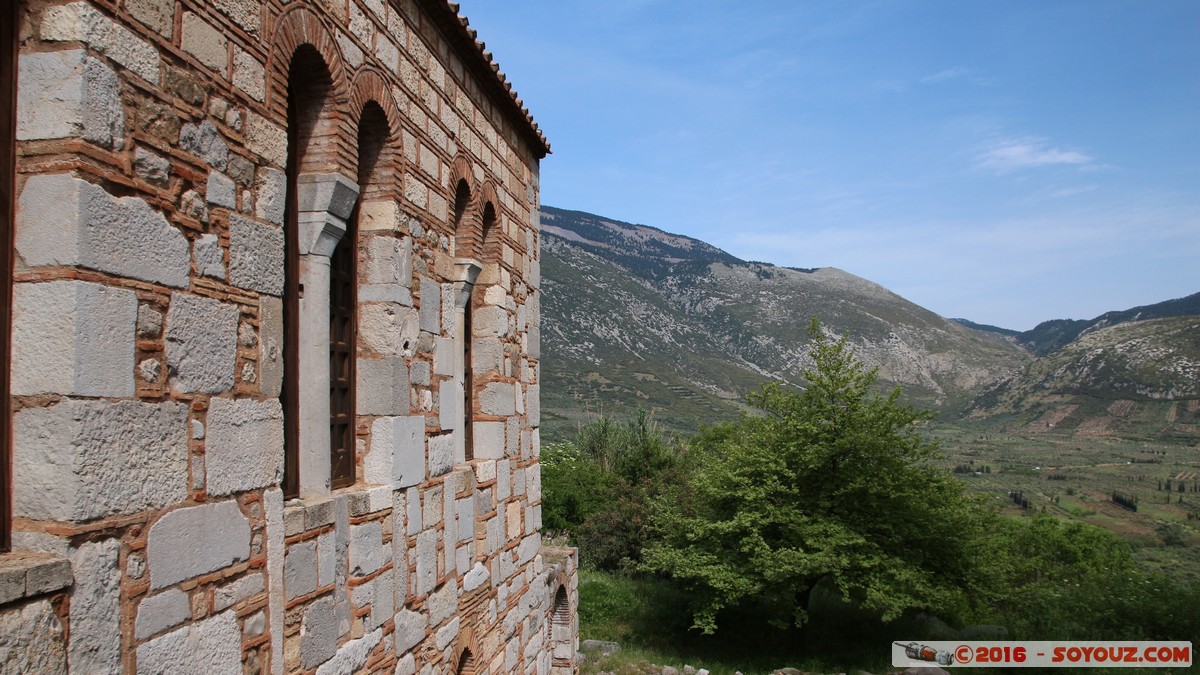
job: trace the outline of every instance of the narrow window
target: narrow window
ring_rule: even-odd
[[[331,485],[334,489],[352,485],[355,480],[356,349],[357,341],[356,316],[358,237],[358,220],[362,198],[359,199],[347,224],[347,229],[331,257],[330,288],[330,427]],[[381,153],[389,133],[386,115],[377,103],[369,102],[364,108],[359,124],[358,141],[358,179],[360,196],[366,198]]]
[[[330,265],[330,396],[331,486],[336,489],[353,484],[355,479],[354,441],[355,435],[355,346],[356,342],[355,277],[357,250],[354,240],[356,234],[352,219],[346,233],[335,249]]]
[[[315,48],[305,45],[296,50],[289,68],[288,101],[288,151],[286,171],[287,197],[285,204],[285,271],[283,304],[284,314],[284,366],[281,402],[284,413],[285,444],[283,489],[285,497],[292,498],[300,495],[300,347],[301,301],[305,290],[301,281],[299,241],[299,206],[298,197],[299,177],[303,170],[306,154],[313,142],[331,84],[331,79],[324,62]],[[304,364],[310,368],[317,364]]]
[[[19,2],[7,3],[0,20],[0,291],[3,295],[0,311],[0,400],[4,408],[0,417],[0,551],[10,550],[12,513],[11,496],[11,422],[12,408],[9,383],[10,378],[11,308],[13,273],[13,233],[15,178],[15,119],[16,95],[17,27]]]

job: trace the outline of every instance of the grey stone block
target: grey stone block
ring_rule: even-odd
[[[147,597],[138,604],[135,628],[135,638],[140,640],[177,625],[191,617],[191,610],[188,596],[180,590],[174,589],[169,589],[159,594]]]
[[[248,574],[232,582],[217,588],[214,592],[213,599],[214,611],[219,612],[261,593],[264,591],[264,581],[262,572]]]
[[[339,636],[337,617],[333,604],[333,599],[327,595],[307,605],[302,618],[301,647],[301,667],[305,669],[313,668],[329,660],[337,652],[337,640]]]
[[[364,479],[369,483],[383,484],[398,488],[410,487],[418,484],[426,478],[425,463],[425,418],[421,415],[378,418],[372,425],[372,430],[370,451],[364,460]]]
[[[314,592],[318,586],[318,543],[315,539],[296,543],[288,547],[285,559],[284,569],[286,596],[289,600]]]
[[[147,552],[152,589],[162,588],[187,579],[218,570],[249,558],[250,550],[250,524],[233,500],[170,511],[150,527],[148,537]]]
[[[479,396],[480,409],[485,415],[510,416],[515,414],[515,399],[514,386],[510,383],[492,382],[485,385]]]
[[[219,393],[229,390],[234,385],[234,371],[236,362],[238,310],[236,306],[205,297],[173,292],[167,316],[165,346],[172,388],[180,392]]]
[[[36,140],[80,137],[106,147],[117,148],[122,144],[124,135],[124,120],[119,81],[115,72],[101,61],[88,55],[82,50],[57,51],[23,54],[18,65],[17,140]]]
[[[527,387],[525,397],[526,419],[530,427],[536,428],[540,427],[540,385],[531,385]]]
[[[176,287],[185,287],[188,283],[190,260],[188,242],[181,232],[167,223],[163,215],[140,198],[132,197],[115,198],[99,187],[67,173],[30,176],[23,189],[19,201],[16,241],[17,250],[28,266],[59,265],[88,267],[118,275]]]
[[[218,237],[213,234],[201,234],[193,243],[193,256],[196,269],[200,274],[221,280],[225,280],[225,268],[223,252],[220,246]]]
[[[457,380],[443,380],[439,385],[439,426],[445,431],[461,429],[463,422],[464,393],[462,383]]]
[[[359,334],[361,342],[371,350],[381,355],[401,357],[408,355],[415,349],[419,331],[418,310],[390,303],[373,303],[360,306],[359,313]]]
[[[405,609],[403,609],[395,615],[395,629],[394,636],[396,653],[404,654],[410,651],[424,640],[426,628],[426,619],[422,614]]]
[[[455,451],[455,436],[451,432],[430,437],[428,443],[429,448],[428,455],[429,477],[435,477],[445,474],[453,468]]]
[[[389,234],[366,237],[366,254],[361,271],[363,284],[397,285],[408,289],[412,284],[412,241],[408,238],[397,239]]]
[[[83,521],[114,514],[126,514],[161,508],[187,497],[187,407],[174,403],[151,404],[134,401],[64,401],[47,408],[26,408],[14,413],[14,444],[22,450],[14,455],[15,514],[19,516],[41,520]]]
[[[429,332],[436,335],[441,333],[441,286],[433,280],[422,278],[420,282],[420,330]]]
[[[236,215],[230,215],[230,282],[237,287],[277,296],[282,296],[284,277],[284,234],[280,228],[258,222]]]
[[[137,650],[137,674],[205,675],[216,673],[235,673],[241,671],[241,633],[236,615],[233,611],[227,611],[163,635],[140,646]]]
[[[237,189],[233,180],[219,171],[211,171],[208,177],[206,188],[206,199],[208,203],[231,209],[237,209]]]
[[[86,2],[76,2],[48,9],[42,17],[41,35],[43,40],[54,41],[77,41],[90,44],[93,49],[111,59],[133,73],[153,84],[158,84],[160,79],[158,53],[150,44],[138,38],[129,30],[113,21]]]
[[[196,156],[210,166],[222,171],[226,169],[229,153],[226,142],[214,125],[206,119],[199,124],[184,124],[180,131],[180,146],[183,150]]]
[[[3,661],[6,671],[16,673],[67,673],[67,653],[64,629],[54,608],[48,600],[43,599],[19,606],[7,607],[0,611],[0,642],[3,646]]]
[[[281,299],[263,295],[259,300],[260,338],[259,343],[259,381],[262,393],[265,397],[277,397],[281,393],[283,372],[283,308]]]
[[[397,357],[389,357],[381,360],[358,358],[356,378],[356,406],[358,415],[407,415],[410,410],[410,388],[408,367],[405,359]]]
[[[415,554],[415,571],[416,575],[414,587],[417,595],[425,595],[433,590],[437,579],[437,530],[429,529],[422,532],[417,536]]]
[[[257,173],[256,182],[256,198],[255,205],[257,217],[282,226],[286,203],[286,174],[282,171],[269,167],[260,167]]]
[[[373,573],[382,567],[387,561],[388,550],[383,546],[381,524],[377,521],[371,521],[363,524],[350,526],[349,554],[350,574],[356,576],[365,576]]]
[[[316,671],[316,675],[339,675],[357,672],[362,669],[371,653],[382,639],[383,629],[376,629],[360,638],[349,641],[338,650],[332,659],[322,664]]]
[[[484,306],[475,309],[472,318],[472,327],[474,338],[503,338],[508,335],[509,321],[508,311],[504,307],[490,306]]]
[[[474,458],[479,459],[501,459],[505,453],[505,423],[496,421],[478,421],[473,423]]]
[[[169,180],[170,164],[167,159],[139,146],[135,149],[133,167],[136,174],[148,182],[161,186],[166,186]]]
[[[71,668],[86,673],[102,673],[120,672],[122,638],[120,625],[111,618],[119,615],[121,598],[121,576],[118,564],[120,543],[116,538],[103,541],[87,543],[69,552],[75,578],[69,617],[70,639],[68,651]]]
[[[133,364],[136,344],[135,333],[137,302],[135,292],[81,281],[54,281],[45,283],[21,283],[15,285],[12,348],[12,392],[17,395],[56,394],[92,396],[130,397],[134,394]]]
[[[283,411],[277,398],[266,400],[213,398],[211,402],[207,418],[208,425],[206,449],[207,469],[207,493],[218,496],[265,487],[279,483],[282,475],[283,451]]]

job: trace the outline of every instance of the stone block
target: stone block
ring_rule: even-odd
[[[283,412],[278,398],[268,400],[212,398],[207,416],[206,479],[208,495],[221,496],[261,488],[279,483],[282,476],[283,454]]]
[[[421,386],[428,387],[431,383],[431,369],[428,361],[422,361],[414,360],[411,366],[411,384],[414,386]]]
[[[372,285],[378,283],[408,287],[413,284],[413,240],[406,237],[398,240],[390,234],[364,235],[366,247],[366,258],[362,261],[361,276],[362,282]],[[360,210],[359,221],[363,219]]]
[[[363,524],[350,526],[349,554],[350,574],[356,576],[365,576],[373,573],[382,567],[387,561],[387,549],[383,546],[381,522],[372,521]]]
[[[58,51],[22,54],[18,67],[17,140],[59,139],[81,137],[88,141],[112,148],[120,147],[124,140],[125,122],[120,96],[120,86],[116,73],[101,61],[81,50]]]
[[[134,394],[133,366],[136,342],[137,300],[133,291],[80,281],[55,281],[44,283],[18,283],[14,289],[11,388],[14,395],[55,394],[93,396],[128,397]]]
[[[174,0],[126,0],[126,8],[133,17],[158,33],[169,39],[172,37],[174,25]]]
[[[389,485],[398,488],[414,486],[425,480],[425,418],[421,416],[399,416],[376,419],[372,424],[370,451],[363,461],[364,480],[370,483]]]
[[[19,199],[16,239],[16,249],[28,266],[56,265],[88,267],[117,275],[181,288],[187,286],[190,267],[189,245],[180,231],[168,224],[163,215],[140,198],[132,197],[115,198],[100,187],[68,174],[33,175],[27,181]]]
[[[251,533],[249,523],[234,501],[224,501],[170,511],[151,526],[148,535],[147,552],[152,589],[162,588],[187,579],[218,570],[249,558]]]
[[[403,215],[397,202],[390,199],[382,200],[366,200],[360,206],[358,227],[361,232],[376,231],[400,232]]]
[[[49,600],[42,599],[21,605],[5,607],[0,612],[0,670],[7,673],[67,673],[67,650],[63,626]]]
[[[415,554],[415,571],[416,575],[414,587],[417,594],[422,595],[430,593],[434,588],[437,578],[437,530],[429,529],[422,532],[417,536]]]
[[[428,444],[429,448],[428,457],[429,477],[434,477],[442,475],[450,471],[454,464],[456,439],[454,433],[446,433],[430,437]]]
[[[168,160],[140,146],[135,149],[133,167],[136,174],[144,180],[162,187],[167,185],[170,173],[170,164]]]
[[[287,159],[287,134],[285,129],[264,117],[250,112],[245,123],[244,134],[246,147],[278,168],[285,167]]]
[[[157,404],[128,401],[113,402],[102,400],[76,401],[65,400],[47,408],[25,408],[14,413],[14,445],[21,449],[14,457],[14,508],[17,516],[41,520],[83,521],[115,514],[127,514],[164,507],[187,497],[187,407],[172,402]]]
[[[336,535],[330,531],[317,536],[317,566],[318,574],[317,583],[320,588],[333,583],[336,579],[337,555]]]
[[[474,459],[501,459],[505,452],[505,423],[494,421],[475,421],[473,425]]]
[[[462,429],[463,419],[464,393],[462,383],[457,380],[443,380],[439,385],[439,425],[443,431],[458,430]]]
[[[540,427],[540,385],[531,385],[526,388],[525,401],[526,417],[528,425],[535,428]]]
[[[314,592],[318,586],[318,542],[314,539],[293,544],[288,547],[285,559],[284,569],[286,596],[289,601],[295,598]]]
[[[458,589],[456,581],[452,578],[435,592],[431,593],[426,601],[430,628],[434,628],[440,625],[456,613],[458,606]]]
[[[413,303],[410,289],[398,284],[360,284],[358,288],[358,302],[363,303],[392,303],[411,307]]]
[[[435,644],[439,650],[444,650],[457,638],[461,627],[461,619],[456,617],[435,633]]]
[[[208,203],[230,209],[237,209],[237,192],[236,185],[232,179],[218,171],[210,171],[206,186],[206,199]]]
[[[213,610],[219,612],[261,593],[264,591],[264,580],[262,572],[254,572],[246,575],[232,582],[215,589],[213,596]]]
[[[181,127],[180,132],[179,144],[182,149],[196,156],[210,166],[221,171],[226,170],[229,154],[228,145],[217,129],[209,120],[205,119],[200,124],[186,124]]]
[[[256,193],[255,208],[257,217],[279,225],[283,224],[287,196],[286,175],[283,171],[269,167],[258,168],[255,184]]]
[[[213,4],[236,24],[248,33],[253,34],[258,33],[261,27],[261,21],[262,3],[257,0],[214,0]]]
[[[454,339],[450,338],[437,337],[435,339],[433,361],[433,371],[435,375],[451,376],[455,376],[455,366],[457,350]]]
[[[378,628],[359,638],[351,640],[337,650],[334,657],[317,668],[316,675],[339,675],[358,672],[362,669],[371,653],[381,641],[383,633],[382,629]]]
[[[380,303],[362,305],[359,309],[359,336],[363,344],[374,352],[386,356],[402,357],[410,354],[415,348],[419,331],[417,310],[393,304]]]
[[[69,619],[70,635],[68,654],[71,668],[77,672],[96,673],[121,672],[121,630],[118,622],[113,621],[113,617],[119,615],[121,598],[119,559],[120,542],[114,538],[103,541],[86,543],[69,553],[76,583],[72,591]]]
[[[284,279],[284,235],[282,229],[232,214],[230,218],[230,282],[238,287],[276,296],[282,296]]]
[[[405,609],[403,609],[395,615],[395,630],[394,635],[395,649],[398,654],[406,654],[424,640],[426,633],[426,621],[424,615]]]
[[[410,394],[409,371],[405,358],[389,357],[382,359],[358,359],[356,377],[356,407],[358,415],[408,415],[410,408]]]
[[[214,673],[236,673],[242,671],[241,654],[242,637],[236,614],[232,611],[226,611],[163,635],[137,647],[137,674],[206,675]],[[77,664],[72,663],[73,670]]]
[[[330,596],[326,595],[311,603],[305,608],[302,619],[300,655],[301,655],[301,668],[308,669],[316,667],[332,658],[337,650],[337,641],[340,632],[333,600]]]
[[[421,278],[420,283],[420,299],[419,322],[420,330],[435,334],[441,334],[441,288],[438,283],[429,279]]]
[[[473,338],[471,366],[477,375],[482,375],[488,373],[499,373],[503,372],[504,356],[504,346],[500,338]]]
[[[526,333],[525,346],[525,350],[529,358],[537,359],[540,358],[540,328],[537,326],[530,326]]]
[[[503,307],[489,306],[484,306],[474,309],[472,325],[473,335],[478,338],[503,338],[507,336],[509,327],[509,318],[507,310]]]
[[[515,414],[514,384],[501,382],[492,382],[485,385],[479,396],[479,403],[481,411],[486,415],[509,416]]]
[[[191,617],[191,609],[188,595],[177,589],[169,589],[158,594],[145,598],[138,604],[135,628],[135,638],[140,640],[177,625]]]
[[[193,257],[196,270],[203,275],[224,281],[226,275],[223,250],[220,245],[218,236],[214,234],[200,234],[193,243]]]
[[[283,372],[283,308],[281,299],[262,295],[259,300],[260,335],[259,344],[259,381],[262,393],[265,397],[278,397],[281,391]]]
[[[206,22],[203,17],[186,10],[183,15],[181,48],[193,56],[202,64],[224,75],[228,60],[228,40],[220,30]]]
[[[217,394],[228,390],[233,387],[237,345],[237,327],[239,312],[236,306],[205,297],[182,293],[172,293],[165,333],[165,349],[169,367],[171,387],[177,391]]]
[[[265,68],[253,56],[241,49],[237,49],[233,61],[233,84],[254,99],[261,102],[265,100]]]
[[[137,37],[126,28],[114,22],[89,4],[84,2],[74,2],[70,4],[47,9],[42,18],[41,35],[45,41],[77,41],[89,44],[93,49],[116,62],[126,69],[153,84],[158,84],[160,78],[158,53],[153,46]]]

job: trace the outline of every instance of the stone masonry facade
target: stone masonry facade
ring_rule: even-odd
[[[550,146],[455,4],[441,0],[13,0],[15,21],[14,114],[11,255],[10,411],[4,419],[10,442],[11,551],[0,553],[0,673],[395,673],[576,673],[577,553],[543,546],[541,535],[538,171]]]

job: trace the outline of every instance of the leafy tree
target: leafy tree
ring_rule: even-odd
[[[939,448],[920,434],[920,427],[930,416],[901,403],[898,389],[884,396],[872,388],[877,374],[858,361],[845,342],[827,339],[815,319],[810,327],[812,368],[804,373],[808,385],[801,392],[770,384],[747,398],[765,414],[707,428],[693,441],[689,459],[694,465],[679,490],[657,502],[657,534],[644,551],[645,569],[669,575],[692,591],[694,626],[711,634],[723,609],[752,601],[766,607],[780,623],[804,624],[809,593],[818,582],[827,578],[849,599],[889,620],[909,609],[959,607],[963,603],[960,588],[970,566],[966,557],[974,526],[960,484],[932,463]]]
[[[658,431],[646,411],[642,410],[632,420],[622,423],[606,417],[597,418],[582,428],[570,443],[547,447],[542,456],[543,522],[547,530],[566,532],[581,549],[583,562],[588,566],[609,569],[627,567],[639,561],[650,526],[649,501],[677,480],[680,450]]]

